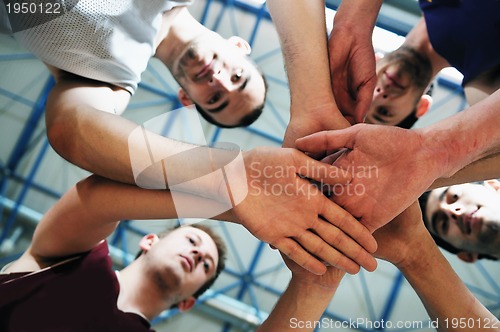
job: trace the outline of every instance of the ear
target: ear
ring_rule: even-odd
[[[480,254],[468,252],[462,251],[457,254],[458,258],[465,262],[472,263],[478,260],[478,257],[479,255]]]
[[[493,180],[488,180],[484,182],[485,186],[489,187],[496,191],[500,194],[500,181],[499,181],[496,179],[491,179]]]
[[[187,94],[183,88],[179,88],[178,93],[178,98],[180,102],[183,106],[188,106],[194,104],[194,103],[191,99]]]
[[[157,235],[155,234],[150,233],[150,234],[145,235],[140,241],[139,245],[140,249],[144,251],[145,252],[149,251],[154,243],[155,243],[160,240],[159,239]]]
[[[416,114],[415,114],[417,118],[419,118],[428,112],[432,104],[432,97],[428,95],[423,95],[417,105]]]
[[[182,301],[177,304],[179,311],[184,312],[188,311],[195,305],[196,301],[196,299],[192,296]]]
[[[248,42],[240,37],[236,36],[233,36],[227,39],[232,44],[239,48],[241,50],[242,50],[245,55],[249,55],[251,52],[251,47]]]

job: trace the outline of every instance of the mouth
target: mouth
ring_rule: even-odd
[[[465,214],[462,221],[463,223],[464,232],[468,235],[470,235],[473,231],[473,230],[477,231],[480,230],[481,226],[481,218],[477,216],[477,211],[478,213],[479,209],[476,209],[476,210],[470,213]]]
[[[202,79],[209,75],[210,73],[214,71],[215,60],[213,57],[209,63],[204,65],[200,71],[195,75],[195,79],[198,79],[196,80]]]
[[[183,261],[183,265],[187,268],[189,272],[193,272],[192,271],[194,267],[194,263],[193,260],[188,257],[181,255],[182,261]]]

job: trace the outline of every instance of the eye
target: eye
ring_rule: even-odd
[[[235,75],[234,73],[231,77],[231,81],[234,83],[235,83],[241,80],[241,79],[243,75],[243,70],[241,69],[237,69]]]
[[[456,202],[458,200],[460,196],[455,192],[453,192],[450,190],[449,189],[446,195],[446,203],[448,204],[452,204]]]
[[[449,221],[448,216],[445,212],[441,211],[440,212],[438,218],[438,227],[436,228],[440,229],[440,233],[443,234],[447,234],[449,227]]]
[[[211,105],[212,104],[214,104],[221,99],[221,94],[222,93],[218,92],[213,95],[212,96],[208,101],[207,103]]]
[[[189,242],[193,245],[196,245],[196,243],[194,239],[190,237],[188,237]]]
[[[206,261],[204,261],[203,266],[206,273],[208,273],[210,269],[210,264]]]

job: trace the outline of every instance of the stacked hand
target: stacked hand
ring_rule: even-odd
[[[376,243],[369,231],[348,213],[327,198],[308,180],[303,177],[332,185],[348,182],[349,177],[338,173],[337,168],[315,160],[294,149],[260,148],[246,152],[244,156],[247,173],[248,196],[232,210],[235,219],[249,230],[254,236],[278,249],[305,269],[317,274],[323,274],[326,270],[324,262],[351,273],[357,273],[360,265],[370,271],[375,269],[376,261],[370,254],[376,250]]]
[[[345,148],[345,150],[333,164],[341,168],[353,177],[350,183],[342,187],[337,186],[332,197],[333,201],[345,209],[364,224],[371,231],[378,229],[394,218],[419,197],[440,175],[443,161],[436,159],[432,152],[426,147],[424,138],[420,132],[393,127],[359,124],[343,130],[321,132],[296,140],[297,148],[309,153],[317,153]]]

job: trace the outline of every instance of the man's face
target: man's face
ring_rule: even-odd
[[[265,86],[262,76],[246,54],[246,48],[236,46],[240,44],[232,39],[227,40],[212,32],[207,32],[189,44],[174,63],[173,75],[192,101],[197,104],[217,122],[229,126],[238,124],[242,118],[264,102],[265,94]]]
[[[500,245],[500,194],[492,186],[477,184],[462,184],[433,190],[429,196],[426,210],[426,214],[429,225],[427,225],[430,231],[455,247],[466,252],[496,255],[499,251]]]
[[[208,234],[201,230],[193,227],[185,226],[174,230],[155,243],[151,247],[146,255],[149,265],[155,276],[154,277],[160,284],[160,288],[174,289],[179,301],[191,296],[204,284],[210,279],[214,277],[218,262],[218,252],[214,241]]]
[[[420,64],[417,59],[413,58],[411,53],[403,52],[390,54],[383,58],[378,60],[376,68],[377,82],[373,97],[372,103],[367,113],[366,123],[386,125],[397,125],[416,109],[417,104],[421,97],[427,84],[423,87],[418,88],[416,82],[424,80],[431,80],[421,77],[424,71],[414,68]]]

